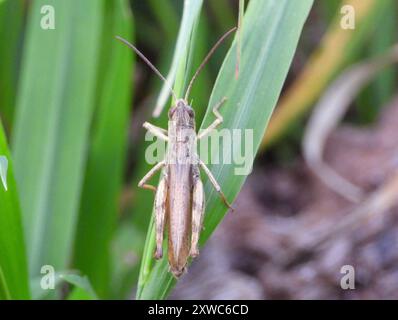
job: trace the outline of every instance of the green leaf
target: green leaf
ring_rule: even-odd
[[[341,15],[340,11],[342,7],[345,3],[344,2],[343,4],[341,0],[335,0],[331,1],[321,1],[317,3],[320,7],[320,11],[322,15],[322,18],[326,21],[324,22],[329,23],[338,15],[342,16]]]
[[[230,0],[218,0],[216,1],[208,1],[208,5],[212,15],[215,17],[214,22],[219,26],[218,30],[221,30],[225,32],[227,30],[231,28],[233,24],[236,24],[236,18],[234,14],[234,9],[229,1]]]
[[[20,61],[21,43],[23,32],[23,19],[24,13],[22,0],[7,0],[9,1],[0,2],[0,39],[2,40],[0,43],[0,113],[2,117],[4,125],[8,132],[11,127],[15,108],[16,91],[17,87],[18,75]]]
[[[24,243],[22,225],[18,197],[10,155],[1,122],[0,123],[0,172],[3,180],[7,179],[8,183],[7,191],[0,183],[0,299],[29,299],[29,294],[28,271]],[[7,168],[4,166],[7,162]]]
[[[98,298],[95,298],[89,293],[84,289],[79,287],[74,287],[67,297],[67,300],[95,300]]]
[[[356,60],[361,60],[365,57],[373,57],[386,52],[389,48],[395,44],[397,33],[397,12],[396,10],[397,6],[396,1],[389,0],[378,1],[368,18],[370,26],[368,37],[364,39],[367,45],[364,50],[357,52]],[[380,73],[372,82],[360,92],[355,102],[358,115],[357,116],[359,123],[364,124],[369,124],[375,121],[382,108],[392,97],[395,91],[396,72],[395,68],[389,68]]]
[[[76,274],[70,273],[66,273],[60,275],[61,280],[63,280],[69,283],[74,286],[73,290],[71,292],[68,297],[68,300],[92,300],[97,299],[97,296],[90,283],[90,282],[86,276],[80,276]]]
[[[391,0],[387,0],[384,7],[380,9],[376,18],[375,19],[379,22],[375,24],[375,29],[373,34],[373,38],[370,44],[370,49],[372,56],[376,56],[385,52],[396,43],[397,35],[397,19],[398,15],[397,12],[398,6],[396,1]],[[392,97],[395,92],[397,72],[395,68],[389,68],[391,69],[384,70],[375,80],[371,88],[372,94],[371,103],[368,110],[368,113],[376,113],[380,110],[382,106],[386,104]]]
[[[147,4],[151,7],[152,11],[166,36],[167,41],[174,41],[174,37],[178,30],[178,16],[175,8],[170,0],[164,0],[160,1],[156,0],[149,0]]]
[[[212,107],[225,96],[229,98],[221,110],[224,120],[221,128],[236,129],[253,129],[253,153],[257,151],[269,119],[280,93],[296,48],[301,31],[312,4],[312,0],[293,1],[289,0],[250,0],[243,22],[242,43],[242,51],[239,77],[236,81],[234,77],[236,58],[236,43],[231,47],[222,67],[216,82],[202,127],[207,127],[214,119],[212,112]],[[152,259],[154,244],[153,219],[148,232],[141,273],[141,281],[138,285],[137,299],[164,299],[176,282],[168,271],[167,254],[161,261],[150,263],[146,260]],[[201,244],[205,243],[227,211],[221,199],[206,179],[205,189],[206,195],[206,214],[204,222],[205,228],[202,233]],[[214,164],[208,166],[220,184],[229,200],[233,200],[237,195],[246,179],[246,175],[235,175],[236,166],[232,164]],[[231,154],[236,157],[238,150],[234,149]],[[222,142],[217,152],[223,148]]]
[[[132,288],[136,283],[138,276],[140,265],[140,258],[141,258],[144,245],[145,237],[142,233],[142,231],[137,228],[131,223],[130,219],[127,219],[119,224],[112,243],[113,272],[112,277],[112,298],[120,299],[131,298]]]
[[[189,49],[192,35],[197,24],[203,2],[203,0],[191,0],[187,1],[184,1],[184,7],[182,19],[177,41],[172,63],[166,80],[170,85],[177,79],[175,86],[175,92],[177,95],[185,88],[176,88],[176,85],[180,83],[178,79],[179,74],[181,74],[181,70],[185,70],[185,65],[188,61]],[[170,95],[169,85],[164,84],[159,95],[154,112],[155,117],[159,116]],[[184,73],[185,76],[188,73]]]
[[[70,260],[82,186],[90,122],[95,101],[96,79],[96,69],[99,55],[103,2],[96,0],[79,1],[75,0],[37,0],[32,4],[27,27],[26,44],[23,56],[20,84],[18,92],[16,121],[13,136],[13,146],[16,176],[20,193],[29,257],[29,267],[31,276],[39,274],[41,266],[45,264],[51,265],[57,270],[65,270]],[[45,15],[40,13],[43,5],[52,5],[55,11],[55,29],[42,29],[40,21]]]
[[[105,297],[109,294],[110,276],[110,244],[115,225],[118,212],[118,201],[123,182],[127,135],[131,94],[132,52],[114,38],[116,34],[128,39],[132,38],[132,18],[126,0],[118,0],[114,2],[107,2],[107,12],[103,33],[100,66],[102,70],[97,104],[98,108],[95,119],[89,152],[77,233],[75,241],[75,267],[88,276],[96,291],[100,297]]]

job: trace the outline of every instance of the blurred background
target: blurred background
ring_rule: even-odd
[[[297,50],[281,95],[256,158],[254,168],[235,202],[236,212],[228,214],[170,296],[176,299],[398,299],[398,140],[397,54],[390,50],[397,41],[398,5],[395,0],[316,0],[304,27]],[[136,61],[132,53],[114,39],[113,35],[120,35],[132,41],[166,75],[173,57],[184,1],[173,0],[123,1],[81,1],[78,6],[70,0],[59,4],[58,14],[72,14],[74,23],[60,21],[57,27],[64,36],[73,38],[72,45],[66,45],[55,33],[39,37],[32,25],[39,22],[40,14],[31,14],[48,2],[35,1],[0,0],[0,116],[12,153],[16,181],[21,195],[21,210],[25,225],[26,231],[30,278],[37,276],[41,257],[49,257],[62,268],[66,265],[86,275],[100,298],[133,298],[152,206],[152,193],[136,188],[137,182],[150,167],[144,161],[145,144],[142,123],[147,120],[164,127],[166,120],[165,112],[159,119],[150,119],[162,83],[142,61]],[[222,33],[237,24],[238,0],[205,0],[197,30],[193,65],[197,66]],[[197,124],[201,123],[218,72],[228,48],[224,43],[204,69],[191,94],[198,108]],[[355,268],[355,290],[343,290],[340,285],[344,264]],[[47,248],[47,237],[56,237],[56,249]],[[354,28],[345,20],[354,7]],[[65,78],[60,77],[66,65],[74,70]],[[34,58],[37,52],[47,55],[38,62]],[[59,212],[59,216],[49,217],[45,210]],[[68,97],[58,88],[70,89]],[[37,160],[43,153],[47,155],[42,162]],[[83,46],[87,49],[83,54],[78,49]],[[76,215],[63,213],[76,211]]]

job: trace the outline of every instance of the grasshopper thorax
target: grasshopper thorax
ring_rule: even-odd
[[[187,102],[183,99],[178,99],[175,106],[174,106],[169,110],[169,114],[168,115],[170,121],[174,121],[175,122],[177,126],[184,128],[194,128],[195,126],[195,115],[194,111],[191,106],[189,106]]]

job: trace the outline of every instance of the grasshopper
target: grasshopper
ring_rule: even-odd
[[[237,28],[233,28],[223,35],[213,47],[195,73],[189,84],[183,99],[177,99],[171,87],[169,88],[175,102],[168,112],[169,123],[168,130],[152,125],[146,121],[142,126],[159,139],[167,142],[167,151],[164,160],[158,163],[139,181],[138,186],[155,192],[154,208],[155,216],[156,246],[154,255],[155,259],[161,259],[163,255],[162,247],[165,225],[168,225],[168,260],[171,273],[177,278],[185,272],[187,263],[189,257],[195,258],[199,255],[198,243],[205,210],[205,195],[203,185],[200,176],[200,168],[205,173],[227,207],[232,209],[216,179],[206,165],[199,157],[196,150],[196,142],[205,137],[223,122],[223,118],[218,110],[226,100],[225,97],[213,107],[213,113],[216,119],[209,127],[197,134],[195,127],[195,115],[194,111],[187,101],[194,81],[219,44],[231,33]],[[139,57],[143,59],[160,78],[167,83],[165,78],[137,48],[122,38],[116,37],[134,50]],[[159,170],[162,170],[159,183],[157,187],[147,183]]]

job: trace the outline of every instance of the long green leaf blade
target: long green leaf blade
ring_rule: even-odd
[[[90,282],[86,276],[82,276],[70,273],[70,274],[66,273],[61,275],[61,279],[65,281],[74,286],[74,287],[66,299],[71,300],[93,300],[98,299],[97,295],[92,286]]]
[[[107,297],[109,293],[110,277],[110,245],[118,211],[118,198],[122,188],[129,116],[131,93],[132,52],[115,40],[115,34],[130,40],[132,36],[132,20],[127,1],[123,0],[116,1],[107,3],[107,14],[103,37],[101,68],[105,68],[102,73],[103,78],[100,86],[98,100],[98,109],[95,119],[91,145],[89,153],[78,226],[75,244],[75,266],[84,274],[88,276],[95,290],[100,297]]]
[[[16,92],[18,79],[18,75],[20,60],[20,46],[23,33],[23,19],[24,13],[22,0],[7,0],[9,1],[0,2],[0,39],[3,39],[0,43],[0,113],[3,120],[3,124],[8,131],[11,128],[15,107]]]
[[[172,63],[166,81],[170,85],[164,84],[159,95],[154,112],[155,117],[159,116],[170,95],[169,88],[178,76],[179,70],[186,69],[181,66],[182,63],[186,63],[186,56],[189,54],[188,51],[190,40],[201,11],[203,0],[184,0],[184,10],[178,37]]]
[[[24,221],[29,258],[30,275],[39,275],[42,264],[50,264],[57,270],[64,270],[69,262],[75,229],[81,189],[89,129],[93,109],[102,14],[103,2],[95,0],[78,1],[74,0],[38,0],[33,2],[28,21],[25,51],[23,56],[21,80],[17,100],[17,109],[15,129],[13,133],[13,146],[16,176],[21,197],[21,204]],[[52,19],[40,12],[45,5],[54,7],[55,29],[43,29],[41,25],[42,19]]]
[[[2,125],[0,121],[0,157],[2,157],[0,164],[0,170],[7,183],[7,191],[1,182],[0,185],[0,299],[29,299],[29,291],[28,272],[23,235],[22,222],[19,205],[18,197],[10,155]],[[6,158],[7,162],[7,168],[4,167]]]

